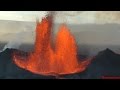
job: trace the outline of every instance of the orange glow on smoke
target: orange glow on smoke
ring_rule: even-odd
[[[16,51],[13,56],[13,61],[14,59],[15,64],[22,68],[30,71],[37,74],[46,75],[53,75],[53,76],[65,74],[69,74],[81,72],[85,70],[88,64],[89,64],[91,59],[83,60],[85,61],[78,60],[77,55],[77,46],[75,40],[73,36],[70,32],[66,25],[61,25],[58,33],[55,40],[54,47],[51,45],[52,41],[51,33],[52,27],[52,20],[50,16],[46,17],[47,18],[42,19],[41,23],[38,22],[36,28],[36,38],[35,42],[34,51],[33,52],[29,52],[28,55],[24,56],[25,55],[21,55],[20,51],[16,53]],[[23,51],[22,53],[24,53]]]

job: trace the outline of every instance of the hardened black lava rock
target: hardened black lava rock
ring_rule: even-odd
[[[107,48],[106,50],[99,52],[97,56],[92,60],[91,64],[88,65],[90,66],[88,66],[86,71],[86,75],[84,75],[84,78],[95,79],[101,79],[103,77],[119,77],[120,75],[120,55],[115,53],[111,50]]]
[[[0,79],[54,79],[54,77],[43,76],[41,75],[34,74],[26,70],[20,68],[13,62],[12,57],[13,51],[18,51],[14,49],[6,49],[6,50],[0,53]]]
[[[115,53],[111,50],[110,49],[106,49],[106,50],[99,52],[91,62],[88,66],[86,70],[80,73],[73,74],[60,76],[58,77],[56,77],[58,79],[100,79],[104,76],[113,76],[117,77],[115,76],[120,76],[120,55]],[[12,55],[13,51],[18,51],[14,49],[6,49],[6,50],[0,53],[0,79],[54,79],[56,78],[54,77],[48,76],[38,75],[30,72],[26,70],[20,68],[14,63],[12,59]]]

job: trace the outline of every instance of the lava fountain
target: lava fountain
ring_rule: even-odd
[[[53,76],[77,73],[84,71],[90,62],[91,60],[90,58],[85,60],[79,60],[77,57],[77,46],[75,40],[73,36],[70,32],[66,25],[64,24],[61,25],[58,33],[56,37],[54,43],[54,47],[52,44],[52,39],[51,35],[52,27],[52,21],[51,16],[46,16],[48,17],[43,18],[41,22],[37,22],[36,31],[36,37],[34,49],[32,52],[28,52],[27,54],[23,54],[25,53],[20,51],[14,52],[13,56],[13,60],[18,67],[19,65],[19,67],[27,70],[36,74],[45,75],[51,75]]]

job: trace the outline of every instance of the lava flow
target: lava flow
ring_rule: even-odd
[[[84,71],[90,62],[91,60],[90,58],[82,61],[77,58],[77,46],[74,38],[71,34],[69,30],[65,24],[61,25],[58,33],[55,40],[54,45],[51,44],[53,44],[52,41],[51,33],[52,27],[52,20],[50,16],[47,16],[45,19],[44,17],[40,23],[38,21],[36,28],[36,37],[35,44],[33,52],[29,52],[28,55],[23,55],[24,52],[18,51],[19,52],[14,52],[13,57],[13,59],[16,65],[22,68],[30,71],[31,72],[42,75],[52,75],[54,76],[68,74],[76,73]]]

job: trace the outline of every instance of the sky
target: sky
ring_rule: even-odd
[[[89,24],[87,23],[92,24],[106,24],[111,23],[120,24],[120,11],[74,11],[70,12],[72,11],[69,11],[65,12],[67,11],[61,12],[58,11],[56,17],[55,21],[60,23],[64,21],[65,22],[69,23],[70,24]]]
[[[73,24],[70,26],[69,27],[71,31],[75,36],[80,44],[84,44],[82,43],[89,44],[97,44],[110,45],[114,44],[116,45],[120,45],[120,23],[120,11],[61,11],[56,11],[55,16],[55,23],[62,23]],[[0,11],[0,42],[8,42],[8,45],[13,46],[18,46],[23,43],[32,43],[34,42],[35,34],[34,29],[35,31],[35,23],[37,18],[39,18],[40,22],[41,20],[47,13],[47,11]],[[105,24],[119,24],[116,26],[117,25],[110,26]],[[99,26],[93,24],[98,24],[101,25],[102,23],[102,26]],[[92,24],[94,25],[89,26],[88,24]],[[84,24],[87,26],[82,26],[82,24]],[[76,24],[77,26],[77,27],[75,26]],[[21,22],[16,22],[19,21]],[[30,23],[31,22],[33,23]],[[104,26],[105,25],[107,26]],[[119,51],[120,53],[120,50]]]
[[[45,16],[47,12],[45,11],[0,11],[0,20],[7,20],[20,21],[34,21],[37,19],[35,18],[40,18],[40,19]]]
[[[111,23],[115,23],[120,24],[120,11],[56,11],[55,19],[55,23],[61,23],[76,24],[84,24],[89,23],[100,24]],[[42,17],[46,17],[44,16],[49,12],[45,11],[0,11],[0,20],[6,20],[21,21],[35,22],[37,17],[41,21]]]

